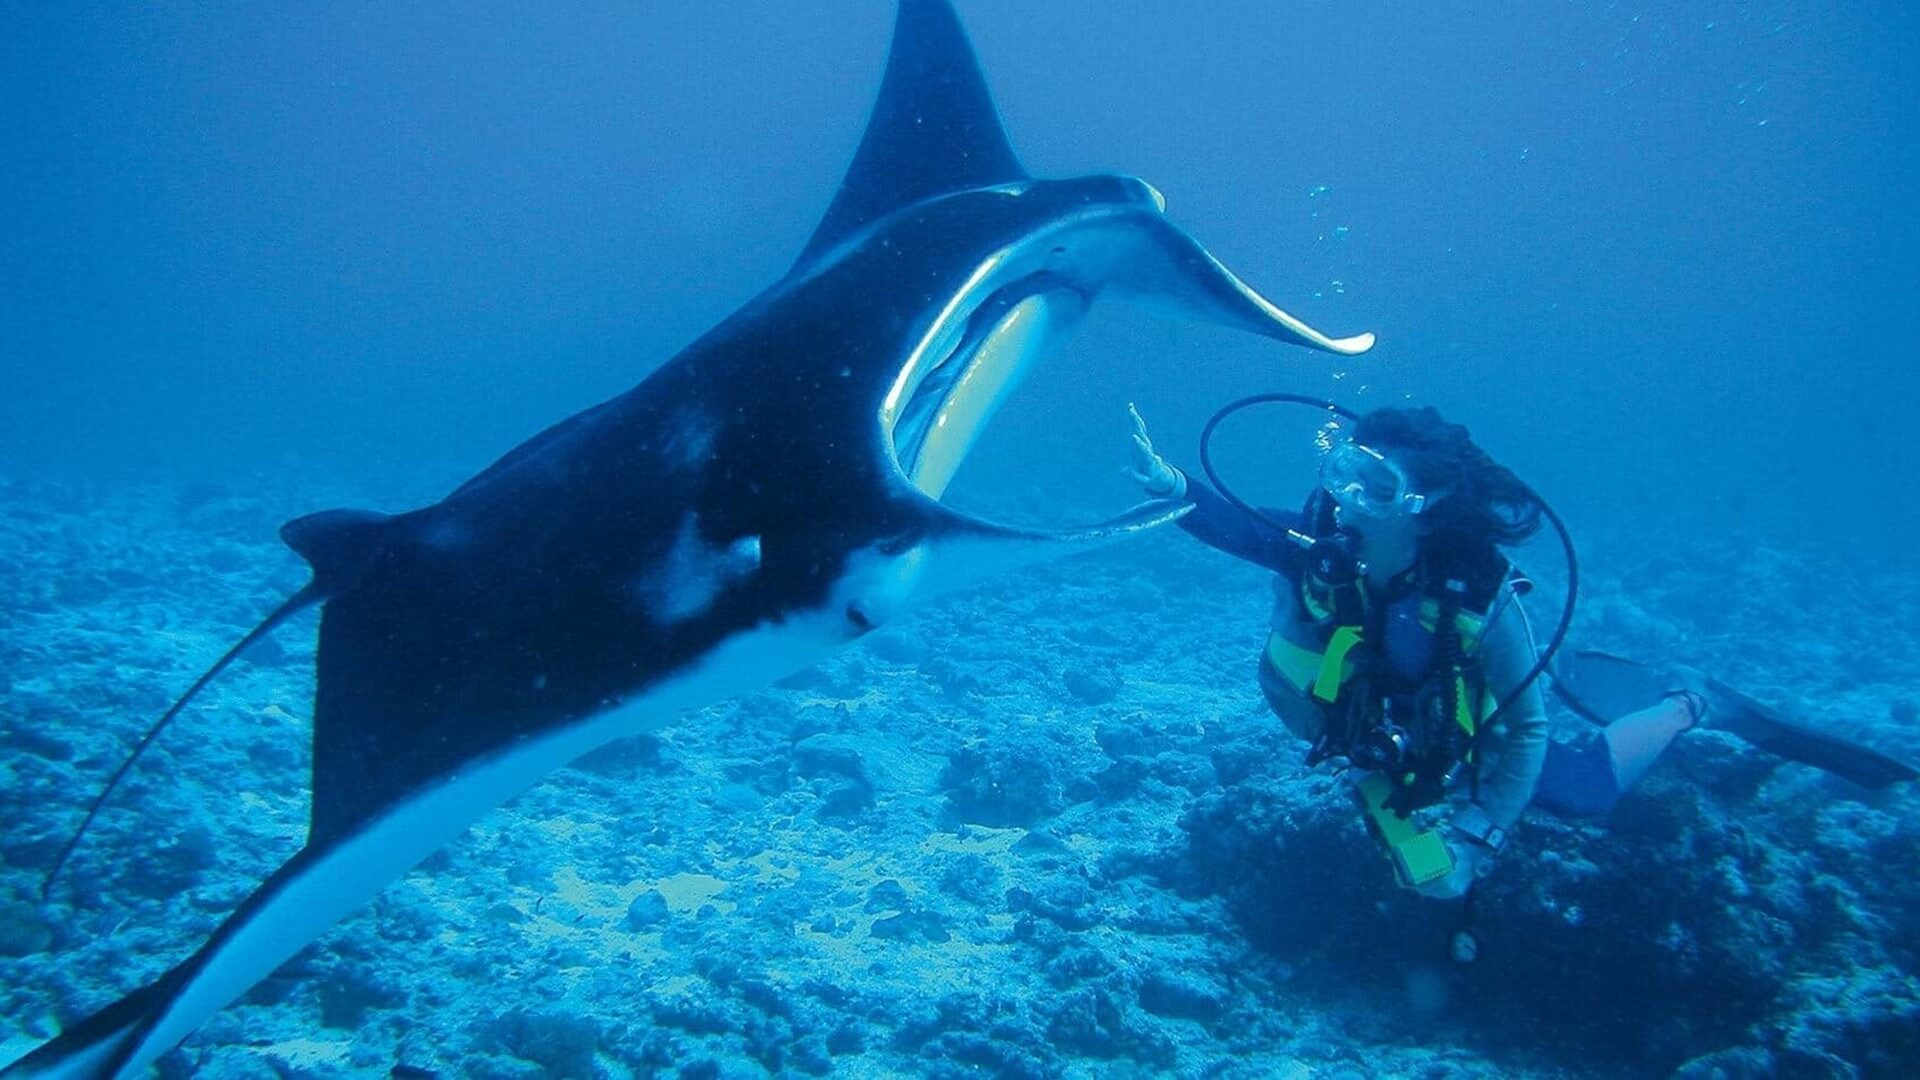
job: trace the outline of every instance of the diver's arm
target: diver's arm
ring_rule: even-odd
[[[1186,499],[1194,504],[1194,509],[1176,522],[1185,532],[1217,550],[1282,574],[1296,577],[1304,561],[1304,551],[1289,535],[1286,528],[1299,528],[1299,514],[1295,511],[1261,508],[1260,514],[1285,527],[1277,528],[1229,502],[1207,484],[1183,476]]]
[[[1546,755],[1548,723],[1540,682],[1536,680],[1502,713],[1485,737],[1492,742],[1489,769],[1481,775],[1478,803],[1491,823],[1504,832],[1511,829],[1532,797]],[[1534,667],[1538,656],[1529,624],[1517,598],[1509,598],[1486,628],[1481,645],[1489,693],[1496,702],[1503,700]]]
[[[1140,413],[1130,404],[1129,413],[1133,425],[1131,459],[1128,473],[1151,497],[1192,502],[1195,508],[1179,520],[1179,526],[1191,535],[1222,552],[1284,574],[1296,575],[1304,561],[1302,550],[1288,534],[1287,529],[1297,527],[1298,515],[1289,511],[1263,510],[1254,515],[1228,501],[1206,484],[1192,480],[1155,450]],[[1260,519],[1264,516],[1284,526],[1279,529]]]

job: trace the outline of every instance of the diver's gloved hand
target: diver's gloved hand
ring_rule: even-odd
[[[1475,882],[1492,871],[1498,853],[1505,843],[1505,831],[1496,826],[1477,803],[1469,803],[1456,808],[1446,826],[1448,851],[1454,863],[1450,874],[1415,888],[1421,895],[1436,899],[1455,899],[1465,896]]]
[[[1129,412],[1133,425],[1131,459],[1127,474],[1153,497],[1180,500],[1186,498],[1187,478],[1155,451],[1142,416],[1134,405],[1129,404]]]

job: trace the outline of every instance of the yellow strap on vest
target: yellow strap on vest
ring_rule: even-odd
[[[1453,871],[1454,863],[1445,841],[1436,830],[1420,830],[1409,820],[1392,811],[1386,804],[1393,791],[1393,784],[1386,776],[1377,773],[1366,777],[1356,787],[1371,829],[1382,844],[1399,880],[1408,887],[1417,887],[1445,877]]]
[[[1336,700],[1344,678],[1345,664],[1348,655],[1363,639],[1361,628],[1356,626],[1340,626],[1334,630],[1324,651],[1319,670],[1312,688],[1313,696],[1321,701],[1330,703]]]
[[[1472,695],[1464,678],[1455,679],[1454,696],[1454,714],[1456,722],[1463,732],[1470,738],[1475,734],[1477,725],[1476,712],[1473,706]]]
[[[1303,647],[1292,642],[1280,630],[1272,630],[1269,635],[1266,651],[1266,661],[1290,686],[1304,694],[1309,692],[1323,660],[1322,650]]]

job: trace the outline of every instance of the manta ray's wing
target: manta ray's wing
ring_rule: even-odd
[[[310,845],[335,845],[393,817],[408,831],[452,837],[487,809],[592,744],[554,743],[619,704],[642,701],[692,668],[728,635],[756,620],[752,596],[721,588],[737,565],[699,542],[694,517],[658,475],[642,470],[613,480],[510,483],[500,489],[471,487],[440,505],[396,519],[374,553],[349,553],[369,567],[352,588],[328,600],[322,610],[316,669]],[[489,769],[499,774],[483,788],[441,797],[442,790],[475,785]],[[615,489],[653,488],[631,499]],[[538,478],[548,471],[537,462],[525,467]],[[316,544],[300,548],[314,559]]]
[[[830,207],[798,259],[797,270],[894,210],[946,192],[1015,182],[1029,178],[1013,152],[971,46],[950,5],[940,0],[901,0],[883,83],[859,148]]]

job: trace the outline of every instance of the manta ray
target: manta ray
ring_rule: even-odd
[[[945,0],[901,0],[880,92],[854,160],[817,229],[787,274],[625,393],[551,426],[430,506],[394,515],[336,509],[295,519],[281,536],[311,566],[312,578],[193,685],[140,746],[238,654],[303,607],[321,606],[313,719],[312,793],[308,840],[181,964],[17,1061],[4,1076],[125,1076],[144,1068],[328,928],[499,804],[584,752],[807,667],[902,614],[917,600],[1012,564],[1141,532],[1179,518],[1186,505],[1152,500],[1088,528],[1054,531],[1005,527],[944,505],[942,495],[977,437],[1026,372],[1105,294],[1126,296],[1289,343],[1346,355],[1367,350],[1372,334],[1331,339],[1269,303],[1164,216],[1165,200],[1145,181],[1121,175],[1035,180],[1017,162],[962,27]]]

